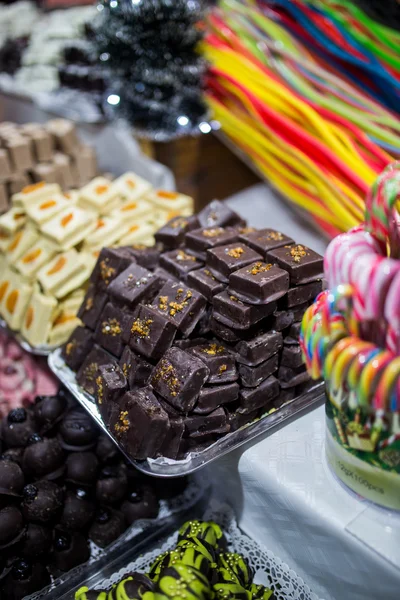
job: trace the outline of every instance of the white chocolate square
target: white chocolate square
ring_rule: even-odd
[[[27,214],[37,225],[41,225],[59,213],[64,209],[69,207],[70,205],[69,201],[61,194],[56,194],[38,202],[27,204],[26,209]]]
[[[101,215],[107,210],[107,206],[118,196],[118,191],[112,188],[111,182],[107,179],[103,177],[97,177],[79,191],[79,199],[78,203],[80,206],[87,207],[97,210]]]
[[[12,208],[8,211],[0,216],[0,231],[8,235],[11,235],[22,228],[26,224],[27,218],[24,210],[19,208]]]
[[[57,302],[54,297],[45,295],[41,293],[37,286],[33,293],[22,321],[21,332],[25,339],[33,346],[37,346],[46,344],[51,329],[54,312],[57,306]]]
[[[194,210],[194,201],[192,197],[180,193],[163,190],[155,190],[147,195],[147,199],[157,206],[168,211],[178,211],[181,215],[183,210],[190,209],[192,214]]]
[[[144,223],[131,225],[128,231],[125,236],[120,239],[119,244],[123,246],[125,245],[142,244],[149,245],[149,246],[154,244],[154,228],[148,224]]]
[[[17,232],[13,235],[9,244],[5,252],[7,259],[11,264],[15,264],[21,256],[27,252],[36,242],[39,238],[39,234],[37,230],[32,226],[29,225]]]
[[[141,199],[142,200],[129,200],[123,203],[119,209],[112,212],[111,215],[116,217],[120,219],[123,223],[134,224],[139,221],[143,220],[151,215],[153,208],[151,204],[145,200]]]
[[[80,271],[84,270],[84,266],[77,251],[74,249],[70,249],[69,251],[58,254],[48,263],[40,269],[37,276],[39,281],[46,293],[57,296],[57,291],[63,287],[69,280],[77,275]]]
[[[42,181],[25,187],[19,193],[12,195],[12,202],[13,206],[21,207],[25,207],[30,204],[43,200],[53,195],[59,194],[61,193],[61,189],[59,185],[54,183],[48,184]]]
[[[128,172],[113,181],[112,188],[116,190],[119,196],[126,200],[134,201],[142,198],[152,190],[152,186],[149,182],[132,172]]]
[[[6,321],[10,329],[17,331],[20,329],[24,315],[32,294],[33,288],[32,284],[27,283],[25,279],[20,275],[14,272],[10,272],[11,277],[1,304],[1,312],[3,317]]]
[[[0,230],[0,252],[5,252],[10,243],[11,239],[12,236]]]
[[[91,274],[92,269],[89,269],[88,265],[84,264],[76,275],[72,276],[66,280],[64,284],[55,292],[55,296],[60,299],[64,299],[68,295],[82,286],[89,278]],[[80,254],[81,262],[83,257]]]
[[[94,248],[88,247],[86,244],[81,247],[80,253],[81,259],[88,268],[91,274],[94,268],[100,253],[101,248]]]
[[[88,247],[100,248],[110,246],[127,232],[129,225],[125,223],[117,216],[106,216],[98,218],[96,228],[87,236],[85,241]]]
[[[57,247],[55,244],[43,237],[39,237],[35,244],[26,252],[22,255],[16,263],[15,268],[24,276],[29,279],[34,277],[40,268],[51,260],[57,251]]]
[[[77,313],[84,299],[85,293],[84,288],[79,288],[67,296],[60,304],[60,313],[62,312],[66,315],[76,316]]]
[[[42,226],[42,232],[59,245],[61,249],[66,250],[77,244],[85,238],[96,226],[96,221],[92,213],[76,206],[69,206]]]
[[[80,320],[76,317],[69,315],[65,315],[62,313],[56,320],[50,332],[48,340],[48,344],[51,346],[59,346],[68,340],[68,339],[77,326],[82,324]]]

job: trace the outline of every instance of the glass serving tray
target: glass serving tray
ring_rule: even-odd
[[[40,345],[35,347],[30,345],[23,337],[21,334],[10,329],[4,320],[0,318],[0,329],[4,331],[11,337],[27,352],[33,355],[40,356],[47,356],[57,348],[56,346]]]
[[[92,396],[86,393],[77,383],[75,373],[67,367],[61,355],[61,349],[57,349],[49,355],[48,362],[50,369],[68,389],[93,418],[99,426],[119,448],[126,457],[137,469],[146,474],[161,478],[180,477],[192,473],[260,436],[269,434],[278,426],[306,409],[323,403],[325,398],[325,388],[322,382],[316,383],[314,387],[306,393],[288,402],[278,409],[265,415],[235,431],[224,436],[202,451],[188,453],[184,459],[177,460],[161,457],[139,461],[131,458],[116,439],[108,430],[104,423]]]

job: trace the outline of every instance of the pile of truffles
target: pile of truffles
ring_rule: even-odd
[[[155,234],[156,246],[146,248],[128,247],[102,249],[91,277],[91,286],[78,314],[84,325],[77,328],[63,349],[65,363],[77,373],[77,382],[89,394],[94,396],[105,424],[131,457],[138,460],[160,456],[176,459],[189,451],[199,451],[220,437],[238,428],[303,393],[310,385],[299,345],[300,323],[305,310],[322,289],[323,257],[276,230],[248,228],[239,215],[220,202],[214,201],[196,216],[188,218],[175,217]]]
[[[56,396],[38,397],[31,409],[14,409],[1,421],[0,492],[0,596],[2,600],[19,600],[49,584],[51,575],[55,577],[88,560],[91,552],[89,540],[99,547],[104,548],[117,539],[136,519],[158,517],[160,492],[153,480],[145,479],[126,465],[114,444],[106,437],[102,436],[90,417],[63,390]],[[176,493],[183,484],[179,482],[173,487],[169,486],[169,492]]]
[[[76,592],[74,600],[178,600],[276,600],[273,589],[253,583],[254,572],[248,561],[242,555],[227,551],[227,543],[221,527],[216,522],[188,521],[179,529],[177,547],[158,556],[147,574],[136,572],[129,575],[107,591],[89,590],[85,585]]]

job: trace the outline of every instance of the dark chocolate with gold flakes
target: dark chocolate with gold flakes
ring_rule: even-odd
[[[188,352],[202,361],[208,368],[210,373],[207,382],[209,384],[221,384],[236,381],[238,378],[234,354],[223,345],[217,341],[209,341],[188,348]]]
[[[239,299],[252,305],[265,305],[285,296],[289,288],[289,275],[286,271],[270,263],[262,262],[255,262],[232,273],[229,279],[228,293],[237,296]]]
[[[120,248],[103,248],[100,253],[100,254],[90,278],[91,283],[95,284],[97,288],[102,291],[107,291],[108,288],[113,280],[132,263],[133,258],[127,252]]]
[[[231,274],[235,271],[253,263],[258,261],[262,261],[263,257],[252,249],[241,242],[237,242],[228,245],[220,246],[211,249],[207,251],[207,256],[206,265],[216,278],[223,283],[227,283]]]
[[[236,296],[225,291],[213,297],[213,311],[212,316],[226,325],[234,327],[237,329],[247,329],[273,313],[276,308],[276,303],[272,302],[258,305],[244,303]]]
[[[204,266],[204,262],[199,260],[195,256],[188,254],[185,248],[179,248],[179,249],[167,252],[161,255],[160,260],[160,266],[179,280],[186,282],[187,274],[194,270]]]
[[[259,408],[272,404],[273,400],[279,396],[280,388],[278,380],[272,375],[264,380],[258,387],[252,388],[242,389],[240,393],[240,410],[244,413],[250,413]]]
[[[197,269],[189,273],[187,277],[187,282],[189,286],[199,292],[211,302],[213,297],[226,289],[226,285],[216,279],[209,269],[205,267],[206,268]]]
[[[137,304],[143,300],[151,300],[158,290],[160,286],[160,282],[157,275],[133,262],[129,267],[122,272],[109,286],[109,293],[111,298],[120,303],[127,305],[128,309],[133,309]]]
[[[267,228],[258,230],[252,228],[248,228],[241,232],[240,231],[239,240],[243,242],[265,257],[266,253],[276,248],[294,243],[294,240],[279,231]]]
[[[138,355],[129,348],[129,346],[125,346],[120,359],[119,364],[128,382],[129,389],[132,389],[136,386],[146,385],[150,376],[153,366],[142,357]]]
[[[209,368],[201,361],[187,352],[175,347],[168,350],[154,369],[150,381],[155,391],[174,407],[180,411],[186,413],[193,409],[200,392],[202,388],[209,376]]]
[[[96,342],[108,351],[118,358],[121,356],[124,345],[124,334],[131,328],[133,320],[133,314],[109,302],[105,307],[101,314],[97,324],[94,337]]]
[[[256,366],[250,366],[242,364],[239,364],[239,369],[240,381],[243,387],[250,388],[254,388],[261,384],[266,379],[277,371],[279,364],[279,355],[275,354],[264,362],[263,362]]]
[[[199,293],[189,288],[184,284],[180,282],[176,283],[168,280],[163,286],[152,302],[152,307],[162,315],[174,323],[177,328],[185,337],[189,336],[201,318],[206,308],[206,299]]]
[[[198,213],[197,217],[201,227],[209,228],[214,227],[231,227],[235,226],[240,227],[245,225],[245,222],[241,216],[230,208],[227,204],[218,200],[213,200]]]
[[[174,340],[177,331],[176,327],[171,321],[149,306],[139,305],[134,314],[134,318],[132,323],[129,344],[132,349],[147,358],[156,360],[160,359],[171,346]]]
[[[100,291],[94,284],[90,284],[87,292],[77,315],[87,327],[95,331],[98,319],[105,306],[107,301],[107,297],[106,293]]]
[[[269,331],[257,335],[249,340],[242,340],[237,343],[235,347],[237,354],[236,358],[238,362],[244,364],[244,365],[255,366],[265,361],[278,352],[283,347],[283,340],[282,333],[275,331]]]
[[[224,406],[236,401],[239,395],[239,385],[236,383],[230,383],[223,385],[218,385],[204,386],[200,393],[195,407],[193,410],[193,414],[202,415],[210,413],[223,404]]]
[[[96,379],[99,374],[99,367],[113,363],[113,360],[110,355],[97,345],[94,345],[93,348],[87,356],[80,368],[77,374],[77,382],[86,392],[94,396],[96,392]],[[118,364],[115,360],[113,364]]]
[[[224,228],[218,226],[216,227],[196,229],[186,234],[185,239],[185,245],[188,253],[192,254],[198,258],[204,261],[206,260],[206,254],[207,250],[218,246],[230,244],[238,240],[238,235],[237,230],[228,227]]]
[[[199,224],[196,217],[186,217],[178,216],[173,218],[157,231],[155,235],[156,241],[163,244],[164,248],[172,250],[177,248],[183,244],[186,233],[192,229],[198,228]]]
[[[293,245],[284,246],[268,252],[267,259],[272,262],[276,262],[281,268],[286,270],[290,276],[290,282],[292,286],[306,284],[323,278],[323,257],[314,251],[303,245],[299,244]]]
[[[91,330],[86,327],[77,326],[64,346],[62,350],[62,355],[66,363],[72,370],[77,371],[93,347],[94,342],[93,333]]]

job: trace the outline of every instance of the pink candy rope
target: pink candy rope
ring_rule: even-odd
[[[400,272],[393,280],[385,300],[384,311],[384,317],[388,324],[386,339],[386,345],[389,350],[398,354],[400,353],[400,346],[399,342],[400,336]]]

